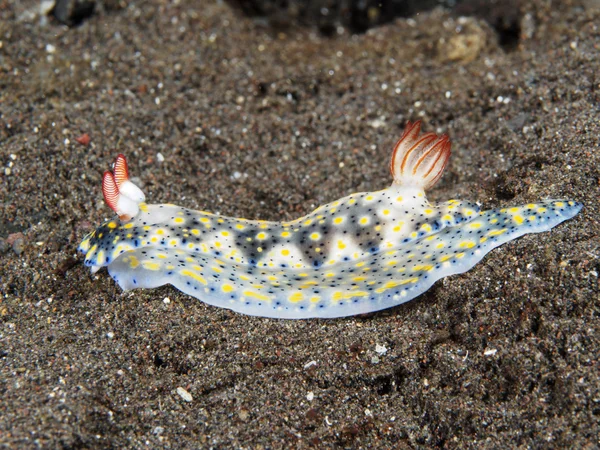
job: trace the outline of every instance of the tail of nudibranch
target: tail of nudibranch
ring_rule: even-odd
[[[451,144],[447,135],[438,136],[431,132],[420,135],[421,121],[413,123],[409,121],[400,140],[395,145],[392,156],[390,167],[395,184],[418,187],[425,190],[433,186],[441,176],[449,160]]]
[[[128,166],[124,155],[119,154],[115,160],[114,169],[114,173],[109,171],[104,172],[102,184],[102,190],[105,201],[109,207],[119,215],[120,220],[127,221],[136,216],[139,211],[139,204],[145,201],[145,196],[139,188],[129,180]]]

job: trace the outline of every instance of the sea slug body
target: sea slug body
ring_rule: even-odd
[[[583,204],[569,200],[549,200],[520,206],[482,211],[476,203],[455,199],[435,206],[428,202],[425,193],[441,176],[450,156],[450,142],[446,135],[439,137],[433,133],[420,134],[420,122],[408,123],[392,154],[391,169],[394,180],[390,187],[381,191],[356,193],[322,206],[302,218],[289,222],[272,222],[231,218],[168,204],[146,205],[144,193],[130,181],[125,157],[118,155],[113,172],[104,172],[103,191],[106,202],[120,216],[103,224],[82,240],[78,251],[85,253],[85,263],[94,272],[103,266],[123,289],[152,288],[168,284],[207,303],[251,315],[288,319],[344,317],[381,310],[409,301],[427,290],[440,278],[467,271],[495,247],[526,234],[546,231],[577,214]]]

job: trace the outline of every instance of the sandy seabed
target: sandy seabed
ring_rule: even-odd
[[[274,30],[241,15],[219,1],[188,2],[140,1],[96,14],[77,27],[68,28],[36,15],[40,2],[0,1],[0,420],[0,446],[11,448],[429,448],[596,448],[600,431],[600,301],[599,297],[600,213],[600,11],[576,2],[523,2],[524,28],[516,48],[501,47],[493,28],[477,18],[456,18],[440,9],[387,24],[355,37],[345,33],[328,39],[306,29]],[[102,271],[92,276],[74,251],[83,236],[111,214],[100,196],[101,175],[119,151],[128,156],[132,172],[153,203],[170,203],[241,217],[286,221],[352,192],[385,188],[391,181],[387,166],[391,148],[408,120],[422,119],[425,131],[447,132],[454,143],[449,169],[429,197],[439,202],[453,197],[480,201],[485,208],[522,204],[546,198],[570,198],[585,203],[580,215],[545,234],[529,235],[496,249],[469,273],[444,279],[416,300],[378,314],[334,320],[284,321],[250,317],[204,304],[169,287],[125,293]],[[86,132],[91,142],[86,146],[77,142]]]

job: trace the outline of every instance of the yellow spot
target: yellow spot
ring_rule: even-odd
[[[146,203],[140,203],[139,205],[139,209],[143,212],[147,212],[148,210],[148,208]]]
[[[178,245],[177,244],[177,241],[173,239],[174,240],[169,241],[169,245],[174,246]]]
[[[547,211],[547,208],[541,207],[539,209],[538,207],[538,212],[542,213]]]
[[[310,235],[310,239],[315,240],[317,240],[321,238],[321,237],[320,233],[315,232]]]
[[[357,262],[356,267],[361,267],[365,265],[367,263],[363,261],[358,263]]]
[[[156,237],[152,237],[151,240],[151,242],[155,243],[158,242],[158,238]]]
[[[131,255],[129,259],[130,263],[130,268],[134,269],[138,267],[139,266],[139,262],[138,260],[135,256]]]
[[[387,263],[388,266],[392,266],[397,265],[398,261],[396,260],[392,260],[388,262]]]
[[[222,273],[222,269],[219,267],[214,266],[210,268],[212,269],[212,270],[218,273]]]
[[[308,226],[312,224],[313,222],[313,220],[311,219],[306,220],[303,224],[304,226]]]
[[[432,229],[432,227],[428,224],[424,224],[421,226],[421,230],[422,230],[426,232],[430,232]]]
[[[352,205],[356,203],[356,200],[355,199],[351,199],[347,202],[351,205]]]
[[[223,292],[228,293],[234,291],[235,289],[234,287],[228,284],[224,284],[221,288]]]
[[[101,250],[97,253],[96,257],[97,261],[101,263],[104,263],[104,252],[105,251]]]
[[[359,291],[346,293],[339,291],[335,291],[332,298],[335,301],[337,301],[345,299],[350,299],[354,297],[359,297],[368,296],[368,293],[364,291]]]
[[[262,247],[258,247],[257,250],[260,254],[263,250],[263,248]]]
[[[482,243],[486,241],[487,241],[487,237],[481,237],[480,239],[480,243]]]
[[[495,219],[491,219],[490,222],[490,223],[494,224],[498,222],[498,219],[494,218]]]
[[[144,261],[142,264],[143,267],[148,270],[152,270],[155,271],[160,269],[160,265],[157,263],[149,261]]]
[[[520,208],[516,207],[513,207],[508,210],[509,213],[516,213],[520,211]]]
[[[463,212],[465,215],[470,216],[474,214],[475,212],[473,210],[469,209],[464,209]]]
[[[377,225],[374,229],[379,232],[381,229],[382,228],[381,225]]]
[[[259,227],[261,229],[266,229],[270,226],[266,223],[262,223]]]
[[[459,259],[464,257],[465,255],[465,253],[461,253],[463,252],[459,253],[455,255],[457,259],[458,257]]]
[[[536,217],[533,215],[532,215],[528,217],[528,220],[531,221],[535,221]]]
[[[134,225],[134,224],[130,222],[130,223],[125,224],[123,227],[125,229],[129,229],[133,227]]]
[[[344,220],[344,218],[342,217],[336,217],[333,221],[333,223],[337,225],[341,224]]]
[[[156,231],[157,235],[164,235],[164,231],[163,229],[159,229]]]
[[[188,276],[194,279],[200,283],[204,285],[208,285],[205,279],[201,276],[197,274],[196,273],[186,269],[185,269],[180,272],[182,274],[180,275]]]
[[[247,290],[242,292],[245,297],[255,298],[259,300],[268,301],[270,300],[270,297],[253,291]]]
[[[283,256],[287,256],[291,253],[290,252],[288,249],[283,249],[281,252],[281,253]]]
[[[174,222],[178,224],[180,224],[184,222],[184,219],[180,217],[178,217],[174,219]]]
[[[433,269],[433,266],[431,265],[417,265],[411,270],[414,271],[429,271]]]
[[[251,278],[245,275],[240,275],[239,278],[245,281],[251,281]]]
[[[469,224],[469,227],[473,229],[477,229],[481,227],[483,225],[479,222],[476,222]]]
[[[397,197],[396,200],[397,202],[401,202],[403,201],[403,197],[401,196]]]
[[[245,229],[245,226],[241,224],[240,225],[239,223],[235,225],[236,229],[243,230]]]
[[[489,237],[490,236],[497,236],[502,234],[509,230],[505,229],[502,229],[500,230],[494,230],[487,233]]]
[[[338,241],[337,245],[340,250],[342,250],[346,248],[346,244],[341,240],[338,240]]]
[[[400,232],[402,228],[402,225],[398,225],[394,227],[393,230],[395,232]]]
[[[304,298],[303,293],[301,292],[296,292],[292,294],[291,294],[288,299],[290,302],[295,303],[302,301]]]
[[[441,263],[442,262],[444,262],[452,258],[452,255],[445,255],[440,258]]]
[[[386,283],[383,287],[376,289],[375,293],[382,293],[389,289],[391,289],[398,286],[410,283],[414,283],[418,281],[420,279],[416,277],[405,280],[401,281],[391,281]]]
[[[433,210],[431,209],[425,209],[423,212],[428,215],[433,213]]]
[[[337,208],[333,208],[329,210],[329,212],[330,214],[334,214],[337,210]]]
[[[199,219],[199,221],[205,224],[209,224],[210,223],[210,219],[203,217]]]
[[[326,278],[330,278],[335,276],[335,273],[331,272],[329,272],[324,275]]]
[[[284,237],[285,238],[290,236],[290,233],[286,231],[285,231],[281,233],[281,237]]]
[[[311,296],[310,298],[310,302],[312,303],[316,303],[320,301],[320,296]]]
[[[523,217],[519,215],[515,215],[513,218],[514,221],[519,225],[523,223],[524,221]]]
[[[225,231],[221,231],[221,235],[225,237],[229,236],[229,232]]]
[[[365,200],[368,201],[372,201],[374,197],[370,195],[366,197]]]
[[[359,221],[360,224],[363,225],[367,225],[369,222],[369,218],[367,217],[362,217]]]
[[[413,232],[408,235],[412,238],[416,238],[418,235],[418,233],[417,232]]]
[[[263,240],[267,238],[267,234],[263,232],[261,232],[256,235],[256,239]]]
[[[528,204],[525,206],[529,209],[531,209],[535,208],[536,205],[531,203],[529,204]]]
[[[157,257],[160,259],[166,259],[167,257],[167,256],[161,253],[157,254]]]
[[[476,244],[471,241],[464,241],[459,244],[459,248],[465,248],[463,247],[470,248],[471,248],[475,246],[475,245]]]
[[[450,222],[452,222],[452,216],[448,215],[450,214],[444,214],[446,215],[442,216],[442,220]]]
[[[384,209],[382,212],[383,215],[389,215],[390,213],[391,212],[387,209]]]
[[[564,202],[556,202],[555,205],[557,207],[562,207],[564,206]]]

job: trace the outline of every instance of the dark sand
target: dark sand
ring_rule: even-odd
[[[439,10],[395,22],[355,37],[323,38],[306,30],[272,31],[259,22],[243,18],[221,2],[130,2],[128,7],[97,14],[75,29],[39,21],[37,1],[0,0],[0,237],[16,243],[17,254],[5,240],[0,258],[0,446],[15,448],[231,447],[242,448],[375,448],[444,447],[595,448],[600,430],[599,182],[600,178],[600,14],[575,2],[557,8],[544,1],[525,3],[521,42],[510,52],[498,45],[493,28],[474,18],[462,22]],[[547,233],[523,237],[492,252],[470,272],[442,280],[418,299],[379,314],[335,320],[283,321],[249,317],[203,304],[171,288],[123,293],[103,270],[93,277],[74,252],[83,235],[112,213],[101,201],[100,176],[118,152],[124,152],[152,203],[169,203],[249,218],[290,219],[353,191],[382,189],[390,183],[387,158],[406,121],[421,118],[425,129],[450,133],[454,152],[448,171],[429,196],[436,201],[455,197],[481,201],[485,207],[521,204],[545,198],[571,198],[586,204],[580,215]],[[88,148],[75,141],[85,132],[92,138]],[[194,399],[187,403],[176,391],[184,387]]]

